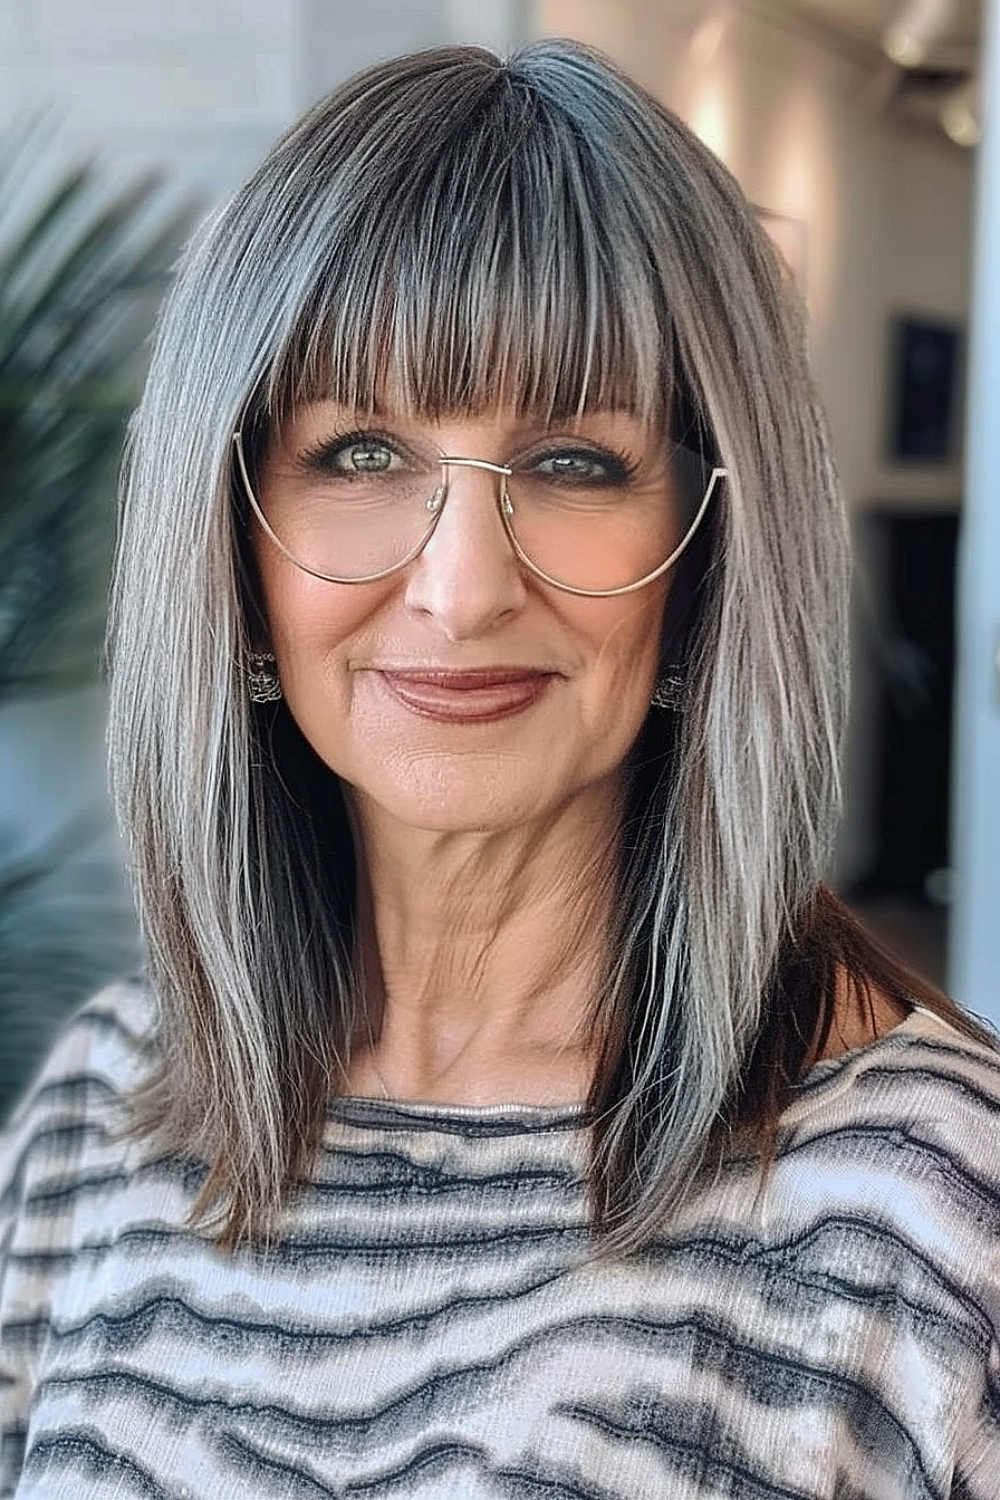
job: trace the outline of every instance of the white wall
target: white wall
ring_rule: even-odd
[[[160,164],[212,198],[236,185],[261,156],[276,135],[311,102],[358,69],[386,56],[458,40],[508,49],[524,37],[527,18],[526,0],[87,0],[0,0],[0,119],[52,105],[65,122],[67,142],[98,144],[112,161],[132,165]]]
[[[155,163],[181,175],[189,185],[213,195],[230,186],[255,162],[277,130],[295,113],[298,99],[297,50],[298,0],[142,0],[92,0],[84,7],[72,0],[1,0],[0,15],[0,99],[5,117],[43,107],[64,120],[67,142],[99,145],[110,159],[127,165]]]

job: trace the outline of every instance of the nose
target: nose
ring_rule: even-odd
[[[449,640],[458,641],[484,635],[521,610],[527,596],[525,577],[505,531],[499,512],[498,498],[503,476],[490,470],[455,463],[442,467],[445,496],[439,520],[427,544],[406,570],[405,602],[410,611],[433,619]]]

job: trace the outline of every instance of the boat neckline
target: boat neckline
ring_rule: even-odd
[[[513,1101],[487,1104],[411,1100],[346,1094],[330,1101],[327,1118],[373,1124],[409,1121],[413,1125],[471,1127],[481,1126],[484,1133],[500,1133],[507,1124],[522,1129],[555,1129],[582,1126],[589,1121],[585,1102],[538,1103]],[[904,1040],[944,1033],[946,1038],[965,1040],[957,1029],[930,1010],[915,1004],[904,1019],[879,1037],[831,1057],[816,1061],[794,1088],[793,1106],[809,1088],[842,1072],[846,1068]]]

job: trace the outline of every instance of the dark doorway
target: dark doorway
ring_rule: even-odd
[[[876,764],[873,779],[873,863],[845,896],[874,927],[882,924],[896,949],[912,948],[921,969],[942,977],[949,887],[950,789],[955,628],[956,564],[959,517],[955,509],[918,513],[876,509],[866,514],[863,525],[867,540],[861,554],[874,564],[869,581],[876,598],[877,628],[866,633],[864,648],[872,652],[877,689],[873,731]],[[915,933],[916,942],[905,943],[907,929]],[[924,951],[933,935],[933,955]]]

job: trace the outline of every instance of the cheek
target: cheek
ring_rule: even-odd
[[[606,760],[620,761],[628,754],[647,716],[660,665],[660,651],[667,586],[661,583],[650,597],[636,595],[601,601],[573,601],[592,605],[586,631],[591,641],[590,668],[582,683],[584,697],[581,707],[587,727],[585,736]],[[595,620],[593,610],[598,607],[601,615]]]
[[[607,687],[622,692],[643,694],[654,683],[658,670],[667,586],[661,582],[656,588],[614,599],[579,602],[599,608],[600,616],[589,619],[590,633],[595,644],[594,654],[595,674]]]
[[[322,683],[327,686],[345,676],[344,663],[352,641],[374,611],[381,607],[387,584],[342,585],[309,576],[272,548],[264,548],[258,554],[262,595],[271,644],[276,657],[286,701],[294,716],[299,718],[300,699],[310,697]]]

